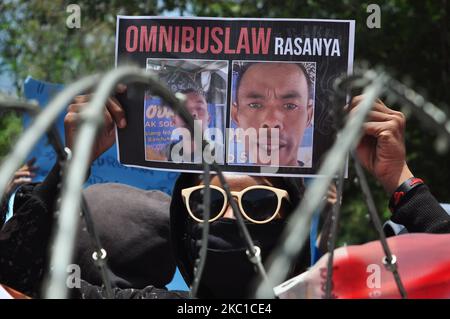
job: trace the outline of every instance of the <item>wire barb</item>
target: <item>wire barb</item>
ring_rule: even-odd
[[[399,275],[396,263],[396,257],[392,253],[385,236],[381,222],[379,217],[377,211],[367,180],[365,176],[364,171],[355,154],[352,150],[352,157],[363,195],[364,195],[366,204],[373,224],[376,230],[385,255],[383,262],[386,266],[387,269],[393,273],[394,279],[400,294],[403,299],[407,298],[407,294],[404,286]]]

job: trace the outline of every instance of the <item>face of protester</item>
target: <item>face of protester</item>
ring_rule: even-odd
[[[260,128],[279,129],[279,146],[271,145],[269,136],[266,144],[258,137],[257,141],[248,141],[256,145],[257,149],[265,154],[279,150],[279,165],[284,166],[298,166],[297,153],[303,137],[305,129],[310,125],[313,113],[312,101],[308,95],[308,86],[306,77],[300,67],[294,64],[286,63],[257,63],[249,67],[241,78],[237,94],[237,99],[233,105],[232,117],[241,129],[253,128],[257,130]]]
[[[185,105],[190,114],[193,116],[194,120],[200,120],[201,122],[202,132],[204,132],[208,127],[210,119],[206,100],[204,96],[195,92],[185,93],[186,99]],[[174,117],[174,123],[175,127],[186,127],[185,123],[180,116],[176,115]]]
[[[236,219],[229,204],[224,207],[221,197],[213,194],[214,187],[222,188],[218,176],[211,176],[211,196],[210,213],[217,212],[219,207],[221,216],[215,215],[217,218],[209,224],[207,256],[199,286],[198,294],[199,298],[245,298],[253,294],[254,287],[253,280],[257,276],[254,265],[248,260],[246,242],[242,239]],[[252,222],[248,217],[259,220],[269,217],[267,207],[276,207],[272,205],[262,204],[270,201],[274,198],[267,193],[265,197],[260,191],[259,195],[246,193],[256,189],[248,187],[255,186],[262,186],[275,187],[282,192],[285,188],[285,182],[279,178],[267,178],[260,176],[253,176],[233,174],[223,174],[234,198],[242,196],[241,204],[238,209],[246,224],[247,230],[255,245],[260,249],[262,262],[266,260],[275,247],[286,225],[284,218],[293,209],[283,197],[280,209],[271,210],[273,218],[262,224]],[[198,221],[194,221],[193,212],[188,212],[188,221],[185,225],[185,235],[181,236],[179,242],[186,250],[186,256],[190,256],[185,263],[187,269],[193,269],[194,265],[192,261],[199,257],[199,247],[198,243],[202,240],[203,230],[202,224]],[[203,194],[201,193],[192,198],[184,200],[184,205],[195,204],[189,207],[198,207],[203,204]],[[229,269],[233,270],[233,280],[222,274]],[[196,186],[201,185],[203,181],[197,180]],[[242,208],[246,209],[246,214],[242,213]],[[196,212],[202,213],[202,208]],[[244,190],[248,191],[245,193],[239,193]]]

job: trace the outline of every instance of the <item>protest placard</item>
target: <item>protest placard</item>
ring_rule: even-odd
[[[126,16],[118,16],[116,40],[116,65],[133,64],[152,72],[174,93],[183,93],[187,109],[199,125],[193,133],[189,131],[181,117],[147,87],[131,84],[120,100],[125,110],[128,124],[127,128],[118,130],[118,156],[121,164],[148,168],[183,171],[202,171],[202,159],[218,163],[224,172],[238,172],[252,174],[310,176],[316,174],[325,154],[334,141],[336,133],[331,112],[333,107],[343,107],[347,101],[343,95],[332,100],[334,79],[352,72],[354,40],[354,20],[198,18]],[[205,147],[204,140],[211,146]]]

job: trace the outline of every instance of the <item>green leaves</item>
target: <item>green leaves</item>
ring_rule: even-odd
[[[7,113],[1,113],[0,118],[0,162],[2,159],[6,155],[17,136],[19,135],[22,129],[21,118],[12,112]]]

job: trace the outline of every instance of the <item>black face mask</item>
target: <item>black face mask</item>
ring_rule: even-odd
[[[253,263],[250,262],[246,253],[247,247],[243,238],[241,237],[237,222],[231,219],[220,219],[211,223],[209,231],[207,256],[204,270],[202,275],[198,292],[198,298],[241,298],[252,297],[254,288],[255,279],[259,279]],[[285,220],[281,221],[273,221],[266,224],[260,224],[246,223],[247,228],[255,245],[261,249],[261,256],[263,263],[275,247],[285,225]],[[192,224],[189,243],[189,254],[194,260],[198,255],[202,235],[202,229],[201,224]]]

